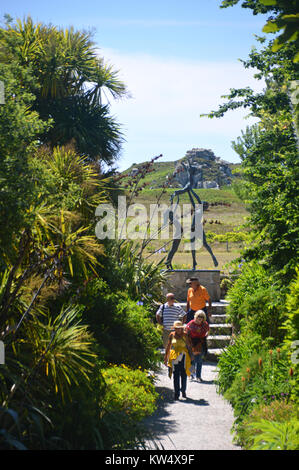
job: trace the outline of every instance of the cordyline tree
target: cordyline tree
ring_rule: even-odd
[[[109,113],[109,95],[114,99],[122,98],[127,95],[126,87],[118,78],[118,73],[100,57],[89,33],[80,31],[75,31],[74,28],[62,29],[49,25],[34,23],[30,17],[23,21],[17,20],[14,24],[11,18],[7,16],[5,27],[0,29],[0,63],[7,64],[16,63],[34,76],[34,85],[26,84],[24,90],[32,93],[35,99],[31,109],[38,112],[40,118],[44,121],[52,120],[51,128],[40,134],[41,141],[52,146],[63,145],[73,142],[77,151],[95,161],[99,160],[111,165],[117,157],[123,140],[119,125]],[[106,97],[107,104],[103,105],[103,96]]]

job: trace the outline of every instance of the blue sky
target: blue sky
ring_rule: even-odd
[[[119,71],[119,75],[125,81],[132,98],[111,103],[111,111],[121,125],[126,140],[117,165],[121,171],[133,164],[147,160],[158,154],[163,154],[163,161],[175,160],[184,156],[186,151],[194,147],[211,148],[217,156],[232,162],[239,161],[231,146],[231,141],[238,137],[242,129],[254,122],[252,118],[245,120],[246,113],[242,111],[229,112],[223,119],[199,118],[201,114],[216,108],[223,101],[220,96],[227,93],[230,88],[250,86],[259,91],[264,85],[253,78],[253,71],[244,69],[238,59],[246,59],[253,45],[257,45],[253,34],[260,35],[265,19],[262,15],[253,16],[251,12],[238,6],[226,9],[219,9],[220,0],[155,0],[148,1],[126,0],[103,1],[95,0],[71,0],[42,2],[37,0],[12,0],[1,2],[0,14],[8,13],[16,19],[30,14],[34,20],[65,27],[72,25],[78,29],[92,30],[94,40],[99,48],[99,53]]]

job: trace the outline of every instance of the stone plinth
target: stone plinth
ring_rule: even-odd
[[[167,280],[163,288],[163,293],[165,296],[167,292],[173,292],[177,301],[182,302],[186,302],[187,295],[187,291],[190,286],[186,282],[187,278],[196,277],[199,279],[200,284],[207,288],[212,301],[220,301],[220,270],[175,270],[167,272]]]

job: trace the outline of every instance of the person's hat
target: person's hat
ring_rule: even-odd
[[[173,325],[174,328],[184,328],[184,326],[182,322],[180,321],[175,321]]]
[[[188,279],[187,278],[186,283],[190,283],[194,281],[200,282],[199,281],[199,279],[194,277],[192,277]]]

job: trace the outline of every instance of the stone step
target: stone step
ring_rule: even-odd
[[[231,335],[232,331],[232,327],[230,324],[226,323],[210,323],[210,329],[209,336],[220,335]]]
[[[226,313],[226,309],[229,304],[228,302],[224,300],[220,300],[219,302],[212,302],[212,314],[224,314]]]
[[[217,363],[220,357],[224,350],[225,349],[219,348],[210,348],[209,350],[208,348],[208,353],[206,357],[205,356],[205,361],[210,362],[215,362]]]
[[[215,314],[225,314],[226,308],[228,306],[228,302],[224,300],[220,300],[219,302],[213,301],[212,304],[212,315]],[[177,302],[176,305],[180,305],[185,311],[187,303],[185,302]]]
[[[227,335],[218,335],[210,336],[210,334],[207,338],[207,340],[208,348],[212,348],[210,349],[217,348],[223,348],[229,345],[231,340],[231,336]]]
[[[224,324],[226,321],[226,314],[212,314],[210,318],[210,323],[213,324]]]

